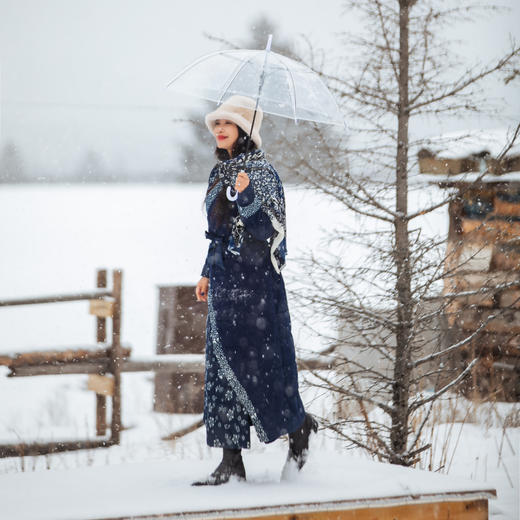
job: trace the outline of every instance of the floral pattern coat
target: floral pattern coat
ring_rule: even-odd
[[[286,238],[279,221],[281,209],[285,225],[285,203],[282,184],[277,173],[270,164],[260,161],[246,165],[250,183],[232,205],[231,213],[226,221],[218,224],[213,216],[212,208],[219,191],[227,188],[220,180],[209,193],[206,199],[208,226],[206,237],[212,239],[201,275],[210,278],[208,298],[208,316],[206,326],[206,353],[204,399],[204,417],[208,446],[233,448],[250,448],[250,425],[254,426],[259,439],[264,442],[272,442],[282,435],[296,430],[304,420],[305,412],[299,393],[295,352],[285,288],[281,270],[285,262]],[[238,217],[244,227],[239,252],[233,246],[232,224]],[[268,201],[273,190],[277,190],[277,220],[269,209]],[[211,172],[208,186],[212,186],[216,178],[216,166]],[[274,255],[274,245],[278,246]]]

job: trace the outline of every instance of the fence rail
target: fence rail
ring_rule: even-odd
[[[113,297],[114,295],[112,290],[104,290],[100,291],[96,291],[76,293],[65,295],[60,295],[36,297],[29,298],[15,299],[0,300],[0,307],[25,305],[53,303],[77,301],[99,299],[106,297]]]

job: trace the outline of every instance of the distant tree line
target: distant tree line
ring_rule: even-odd
[[[218,106],[213,102],[199,100],[198,109],[190,111],[184,118],[175,119],[177,130],[190,137],[178,147],[178,161],[172,163],[171,168],[153,171],[131,172],[106,168],[102,155],[94,149],[86,150],[75,168],[65,171],[42,172],[33,170],[24,163],[22,150],[14,141],[8,141],[0,150],[0,183],[106,183],[139,182],[164,183],[175,182],[207,182],[211,169],[216,162],[214,151],[216,142],[204,124],[204,115]],[[314,177],[329,168],[331,154],[335,156],[335,163],[341,162],[340,155],[341,146],[331,134],[329,128],[306,122],[297,126],[293,120],[266,114],[263,119],[261,134],[268,159],[276,168],[284,183],[300,183],[306,179]],[[294,42],[284,39],[279,35],[283,34],[269,18],[261,16],[251,21],[248,39],[238,44],[212,35],[206,35],[208,39],[216,42],[224,48],[239,48],[263,49],[270,33],[276,36],[271,50],[299,60]],[[344,152],[341,156],[344,161]]]
[[[93,150],[86,150],[77,168],[64,172],[48,173],[29,171],[25,164],[19,147],[13,141],[9,141],[0,149],[0,183],[5,184],[28,183],[110,183],[133,182],[149,182],[153,183],[182,182],[178,175],[177,176],[171,170],[145,171],[138,173],[131,173],[122,169],[117,171],[110,171],[105,168],[101,155]]]
[[[12,142],[7,142],[2,149],[0,157],[0,182],[5,183],[29,182],[30,180],[26,175],[22,159],[16,145]]]

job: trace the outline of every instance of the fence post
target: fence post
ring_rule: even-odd
[[[98,393],[96,393],[96,436],[104,436],[106,433],[106,396]],[[106,317],[96,317],[96,339],[97,343],[104,343],[106,340]],[[107,269],[98,269],[97,272],[97,281],[96,279],[97,288],[107,288]]]
[[[121,322],[121,305],[122,283],[122,270],[113,270],[113,287],[114,307],[112,319],[112,343],[110,351],[111,353],[111,368],[114,379],[114,390],[112,400],[111,441],[118,445],[120,441],[121,421],[121,376],[122,352],[120,340]]]

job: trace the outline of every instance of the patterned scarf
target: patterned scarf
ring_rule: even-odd
[[[237,176],[240,171],[246,171],[255,194],[255,199],[250,205],[260,208],[268,215],[275,230],[274,235],[269,239],[272,263],[278,273],[284,267],[286,250],[286,230],[285,207],[282,185],[276,172],[272,166],[265,158],[265,154],[262,150],[258,149],[249,152],[240,154],[236,157],[225,161],[219,161],[212,172],[210,183],[214,182],[217,176],[226,190],[228,186],[234,188]],[[234,254],[239,254],[243,240],[245,227],[239,215],[233,218],[232,229],[228,250]]]

